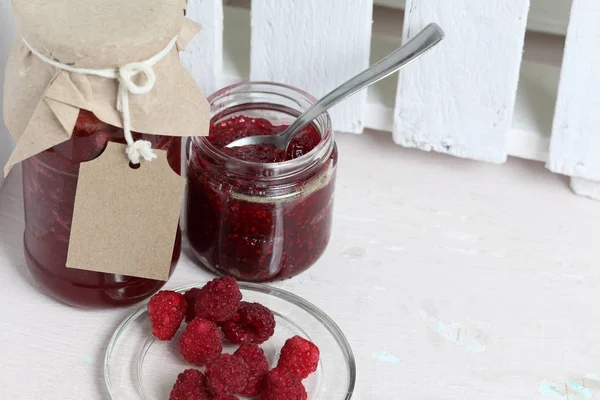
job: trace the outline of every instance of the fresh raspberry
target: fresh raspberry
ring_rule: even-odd
[[[264,381],[263,389],[261,395],[260,400],[307,400],[307,394],[305,389],[300,380],[288,371],[280,368],[275,368],[268,373]]]
[[[225,394],[227,395],[221,395],[214,397],[211,398],[211,400],[241,400],[237,396],[229,394]]]
[[[289,371],[301,380],[306,378],[317,369],[319,361],[320,352],[317,346],[311,342],[299,336],[294,336],[286,341],[281,350],[280,356],[277,367],[283,368]]]
[[[237,344],[247,343],[256,344],[260,344],[268,340],[274,334],[275,328],[275,321],[273,313],[266,307],[258,303],[241,302],[240,306],[234,316],[220,325],[222,329],[226,339],[232,343]]]
[[[179,374],[176,382],[170,394],[169,400],[210,400],[206,390],[205,377],[200,371],[193,369],[187,369]]]
[[[211,321],[218,322],[227,320],[232,317],[239,307],[242,296],[236,280],[231,277],[220,277],[208,282],[200,291],[195,305],[195,309],[197,316]]]
[[[248,379],[249,369],[245,362],[242,358],[236,357],[230,354],[221,354],[207,365],[205,373],[206,375],[206,383],[209,391],[215,395],[219,395],[236,393],[240,393],[246,386]]]
[[[222,336],[217,326],[212,322],[200,318],[196,318],[188,324],[181,337],[179,343],[179,349],[185,360],[191,363],[198,364],[204,364],[210,361],[219,355],[222,351],[223,347]]]
[[[170,340],[174,337],[182,322],[186,312],[186,303],[183,295],[173,291],[160,291],[151,298],[148,304],[148,312],[152,326],[153,335],[160,340]]]
[[[200,292],[200,288],[193,288],[183,293],[186,300],[186,305],[187,309],[186,314],[186,322],[191,322],[196,316],[195,305],[197,301]]]
[[[262,388],[262,383],[264,376],[269,372],[269,365],[264,352],[258,345],[252,344],[242,344],[234,354],[234,356],[242,358],[245,361],[249,368],[249,373],[247,385],[239,394],[250,396],[255,396],[259,395]]]

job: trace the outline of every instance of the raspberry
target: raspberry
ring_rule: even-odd
[[[300,380],[288,371],[280,368],[275,368],[268,373],[265,379],[262,393],[261,394],[260,400],[307,400],[307,394],[305,389]]]
[[[238,400],[240,399],[236,396],[229,394],[225,394],[227,395],[221,395],[214,397],[211,398],[211,400]]]
[[[260,344],[266,341],[274,334],[275,326],[275,321],[273,313],[266,307],[260,304],[256,303],[241,302],[239,309],[232,318],[222,323],[221,326],[226,339],[235,344],[249,343],[254,344]]]
[[[193,369],[187,369],[179,374],[176,382],[170,394],[169,400],[209,400],[209,397],[206,391],[205,376],[200,371]]]
[[[242,297],[237,281],[231,277],[219,277],[210,281],[199,291],[197,300],[195,306],[196,315],[205,319],[216,322],[224,321],[232,317],[238,308]]]
[[[318,366],[320,352],[317,346],[311,342],[299,336],[294,336],[286,341],[281,350],[280,356],[277,367],[284,368],[296,376],[300,380],[307,378],[311,373],[315,372]]]
[[[221,354],[206,366],[206,383],[209,390],[216,395],[228,394],[241,392],[245,387],[247,383],[249,373],[249,369],[243,359],[229,354]]]
[[[183,293],[186,300],[187,311],[186,312],[186,322],[192,321],[196,316],[195,305],[199,296],[200,288],[193,288]]]
[[[183,295],[173,291],[160,291],[150,299],[147,307],[151,322],[153,335],[160,340],[170,340],[174,337],[182,322],[186,312],[186,303]]]
[[[198,364],[204,364],[210,361],[219,355],[222,351],[223,346],[221,333],[215,324],[209,321],[200,318],[196,318],[188,324],[179,341],[179,349],[185,360],[191,363]]]
[[[269,365],[263,350],[258,345],[252,344],[242,344],[234,354],[234,356],[242,358],[245,361],[249,368],[249,373],[247,385],[239,394],[250,396],[255,396],[259,395],[262,388],[262,383],[264,376],[269,372]]]

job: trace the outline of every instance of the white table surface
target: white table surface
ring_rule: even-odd
[[[505,165],[490,165],[410,150],[393,145],[390,134],[369,132],[361,136],[339,135],[340,156],[333,237],[326,254],[308,273],[276,285],[294,292],[319,306],[340,325],[352,345],[357,359],[358,381],[354,399],[414,399],[425,400],[468,399],[504,400],[551,398],[577,399],[600,394],[600,389],[588,375],[600,375],[599,266],[600,204],[572,195],[564,178],[547,172],[540,164],[512,159]],[[114,329],[132,309],[94,311],[74,309],[55,302],[40,291],[30,277],[22,253],[23,217],[20,176],[17,168],[0,191],[0,317],[0,400],[105,399],[102,365],[106,345]],[[207,280],[209,276],[184,257],[167,288]],[[545,380],[565,392],[568,380],[588,386],[586,390],[571,383],[570,395],[551,397]],[[573,397],[578,389],[583,397]]]

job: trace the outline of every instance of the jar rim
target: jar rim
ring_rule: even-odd
[[[242,160],[231,156],[223,152],[208,141],[207,136],[196,136],[192,137],[186,152],[188,157],[191,150],[191,144],[201,144],[204,150],[208,152],[210,156],[223,162],[232,163],[241,167],[253,168],[270,169],[276,170],[284,168],[294,170],[309,163],[316,158],[320,158],[329,154],[333,150],[334,135],[330,114],[326,111],[317,118],[321,118],[324,126],[321,128],[318,124],[316,127],[322,137],[321,141],[309,152],[297,158],[279,162],[271,162],[267,163]],[[245,90],[241,90],[264,87],[267,91],[269,88],[277,90],[289,91],[290,95],[286,96],[285,94],[273,92],[264,92],[266,93],[281,96],[300,104],[297,100],[305,100],[311,105],[318,101],[315,97],[304,91],[295,87],[281,83],[266,81],[246,81],[233,84],[218,90],[208,97],[208,101],[211,107],[211,119],[217,114],[228,107],[222,106],[215,108],[215,102],[237,91],[240,93],[260,93],[259,91]],[[290,94],[296,96],[291,98]]]

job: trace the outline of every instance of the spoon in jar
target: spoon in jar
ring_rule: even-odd
[[[245,137],[234,141],[225,146],[229,148],[250,145],[268,144],[285,151],[293,138],[299,131],[308,125],[321,114],[336,104],[366,87],[386,77],[419,57],[438,43],[444,38],[444,32],[437,24],[431,23],[418,34],[408,42],[378,62],[341,85],[323,97],[300,116],[282,132],[276,135],[261,135]]]

